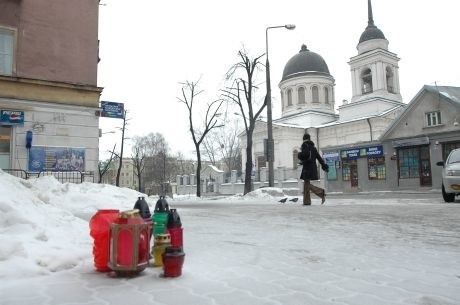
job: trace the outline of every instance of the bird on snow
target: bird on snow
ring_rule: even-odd
[[[280,200],[279,201],[279,202],[284,203],[286,202],[288,198],[287,197]]]
[[[295,202],[299,201],[298,200],[297,196],[296,198],[290,199],[289,201]]]

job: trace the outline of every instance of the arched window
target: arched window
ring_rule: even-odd
[[[288,89],[287,94],[287,106],[292,106],[292,90],[290,89]]]
[[[281,98],[281,102],[282,110],[284,110],[285,106],[285,95],[283,91],[281,89],[280,94]]]
[[[316,86],[314,86],[311,88],[312,92],[312,102],[315,103],[319,103],[319,96],[318,87]]]
[[[305,94],[305,89],[304,87],[300,87],[298,90],[298,104],[304,104],[306,103]]]
[[[324,95],[325,103],[328,104],[329,104],[330,100],[329,95],[329,89],[326,85],[326,87],[324,87]]]
[[[371,69],[368,68],[364,70],[361,75],[362,87],[362,94],[370,93],[373,92],[372,76],[372,72]]]
[[[392,70],[388,65],[386,68],[386,80],[387,88],[388,92],[393,93],[395,93],[394,82],[394,75]]]
[[[293,169],[297,169],[299,165],[298,152],[298,150],[294,150],[293,153]]]

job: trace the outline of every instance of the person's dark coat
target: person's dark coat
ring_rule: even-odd
[[[311,158],[308,160],[301,160],[303,165],[301,174],[300,179],[305,180],[319,180],[316,162],[317,159],[323,168],[327,168],[327,166],[322,158],[319,154],[314,144],[311,140],[305,140],[302,144],[301,148],[301,152],[305,154],[302,155],[309,155],[308,151],[312,152],[311,153]]]

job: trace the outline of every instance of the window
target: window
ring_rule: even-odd
[[[340,162],[338,161],[325,159],[326,164],[329,166],[329,170],[326,174],[327,181],[328,180],[337,180],[337,167],[339,166],[335,165]]]
[[[266,161],[267,163],[265,156],[258,156],[257,159],[257,169],[259,170],[264,167],[266,167]],[[268,148],[268,141],[267,143],[267,150]],[[268,155],[268,150],[267,153]]]
[[[312,90],[312,102],[315,103],[319,103],[319,95],[318,88],[317,86],[313,86],[311,90]]]
[[[297,169],[299,165],[300,160],[298,158],[298,150],[294,150],[293,153],[293,169]]]
[[[12,75],[13,71],[13,55],[14,35],[14,31],[0,28],[0,75]]]
[[[328,104],[329,104],[329,91],[328,87],[324,87],[324,91],[325,103]]]
[[[9,154],[10,152],[10,143],[11,127],[9,126],[1,126],[0,124],[0,153],[5,153]]]
[[[348,181],[352,180],[350,178],[351,174],[349,161],[348,163],[347,160],[343,160],[342,167],[342,180],[344,181]]]
[[[404,149],[400,149],[398,153],[399,153],[399,178],[403,179],[412,178],[419,178],[419,173],[420,153],[419,148],[406,148]]]
[[[292,91],[290,88],[287,92],[287,106],[292,106]]]
[[[364,70],[361,76],[362,84],[362,94],[365,94],[373,92],[372,76],[372,72],[369,68]]]
[[[426,126],[430,127],[433,126],[441,125],[441,115],[440,111],[435,111],[437,112],[432,112],[426,113]]]
[[[369,180],[385,180],[386,178],[385,162],[385,158],[383,157],[370,157],[372,158],[368,158],[368,174]]]
[[[281,99],[282,103],[281,101],[282,110],[284,110],[285,100],[285,95],[283,91],[281,89],[280,93]]]
[[[298,104],[304,104],[306,103],[305,96],[305,89],[304,87],[300,87],[298,90]]]
[[[386,67],[386,80],[387,88],[388,92],[392,93],[396,93],[395,90],[394,85],[394,81],[393,72],[391,68],[392,67]]]

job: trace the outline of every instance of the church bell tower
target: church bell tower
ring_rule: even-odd
[[[352,98],[350,103],[345,103],[339,107],[340,117],[340,121],[371,115],[377,115],[402,104],[402,98],[400,92],[398,63],[400,59],[393,53],[388,50],[388,41],[381,30],[374,24],[371,0],[368,0],[368,25],[360,37],[357,47],[358,55],[351,58],[349,63],[351,72],[352,84]]]

